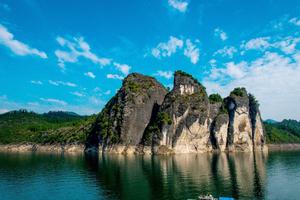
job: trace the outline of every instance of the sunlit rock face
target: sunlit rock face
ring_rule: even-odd
[[[262,123],[259,112],[258,107],[256,100],[252,98],[252,95],[248,94],[244,88],[240,88],[240,93],[231,92],[230,96],[226,98],[226,102],[228,110],[229,117],[228,138],[228,151],[244,151],[263,150],[265,145],[264,134]]]
[[[154,151],[157,153],[165,153],[161,151],[168,149],[168,150],[175,153],[194,153],[207,151],[211,149],[209,125],[209,104],[207,95],[203,86],[198,81],[188,74],[180,71],[176,71],[174,79],[174,88],[166,96],[158,112],[163,114],[167,120],[162,123],[159,131],[154,134]],[[159,119],[154,120],[159,122]],[[163,146],[166,148],[161,148]]]
[[[187,73],[180,71],[176,71],[174,75],[174,88],[169,92],[160,84],[154,78],[135,73],[131,74],[124,79],[122,86],[115,96],[107,103],[105,107],[97,117],[87,141],[87,147],[100,147],[100,150],[113,153],[123,153],[130,154],[134,153],[155,154],[190,153],[197,153],[206,152],[214,150],[221,151],[256,151],[266,150],[265,138],[263,125],[258,107],[258,103],[252,95],[247,93],[246,88],[235,88],[226,99],[219,98],[208,98],[205,88],[197,80]]]

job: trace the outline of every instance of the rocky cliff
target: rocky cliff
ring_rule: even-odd
[[[119,153],[154,153],[158,154],[177,153],[194,153],[211,151],[215,150],[222,151],[247,151],[262,150],[266,149],[264,134],[264,130],[259,111],[258,104],[253,95],[247,93],[246,89],[242,88],[237,88],[233,90],[227,98],[223,99],[218,95],[215,94],[208,97],[204,87],[197,80],[187,73],[180,71],[176,71],[174,75],[174,88],[169,92],[159,83],[153,78],[135,73],[130,75],[124,79],[122,87],[117,93],[107,104],[97,118],[87,142],[87,149],[94,147],[99,148],[103,151]]]
[[[99,147],[104,151],[119,153],[129,153],[135,151],[135,147],[140,143],[144,133],[144,131],[150,121],[152,114],[156,111],[163,100],[167,92],[165,88],[152,77],[142,75],[134,72],[124,79],[122,86],[117,93],[106,105],[97,118],[87,142],[87,149],[94,147]]]

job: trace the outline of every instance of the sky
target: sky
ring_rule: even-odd
[[[0,0],[0,113],[23,108],[40,113],[55,110],[72,111],[81,114],[89,114],[98,113],[121,86],[123,78],[132,72],[136,72],[153,76],[167,87],[172,87],[174,70],[182,70],[191,74],[205,86],[208,94],[219,93],[225,98],[236,87],[244,87],[259,100],[262,118],[280,120],[287,118],[300,120],[300,1],[296,0],[140,0],[89,0],[85,1],[41,0]]]

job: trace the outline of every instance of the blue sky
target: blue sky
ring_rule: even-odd
[[[83,114],[98,113],[115,93],[128,73],[137,72],[154,76],[166,86],[172,86],[174,71],[180,69],[190,73],[205,85],[209,94],[218,91],[224,98],[234,87],[243,86],[257,97],[260,102],[263,119],[270,118],[280,120],[284,118],[292,118],[300,120],[300,55],[300,2],[296,0],[253,0],[249,1],[229,0],[141,0],[122,1],[118,0],[72,1],[18,0],[20,1],[0,0],[0,112],[23,108],[39,112],[46,112],[50,110],[68,110]]]

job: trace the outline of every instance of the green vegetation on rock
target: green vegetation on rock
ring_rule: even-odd
[[[234,88],[234,90],[229,94],[232,95],[239,96],[240,97],[244,97],[244,96],[246,93],[246,89],[243,87],[236,87],[238,88]]]
[[[221,96],[220,95],[216,93],[217,94],[213,94],[209,95],[209,102],[212,104],[216,103],[220,103],[224,101],[223,100]]]

